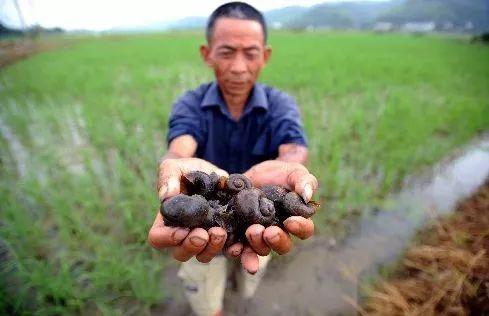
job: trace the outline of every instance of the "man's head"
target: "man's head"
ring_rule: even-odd
[[[229,18],[252,21],[256,21],[261,26],[264,38],[264,42],[266,45],[268,33],[265,20],[261,12],[260,12],[249,4],[242,2],[230,2],[220,6],[212,13],[207,22],[206,33],[207,42],[210,43],[212,39],[214,29],[217,19],[222,18]]]
[[[243,2],[230,2],[217,8],[209,18],[206,31],[207,45],[202,45],[200,51],[203,59],[214,71],[216,78],[223,93],[228,96],[247,96],[269,58],[271,53],[271,48],[266,46],[267,32],[265,21],[263,15],[253,7]]]

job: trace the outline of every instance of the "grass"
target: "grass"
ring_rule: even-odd
[[[212,74],[202,65],[197,52],[202,36],[195,33],[162,34],[87,38],[55,51],[44,52],[0,70],[0,204],[1,217],[0,234],[13,254],[18,277],[25,285],[15,301],[5,305],[7,294],[0,292],[1,308],[19,313],[27,311],[25,300],[34,302],[37,314],[95,313],[104,314],[145,314],[172,292],[160,280],[166,265],[174,262],[146,245],[147,232],[158,206],[154,186],[157,159],[165,152],[166,123],[173,100],[186,90],[212,79]],[[325,205],[315,219],[319,233],[327,231],[363,207],[380,203],[387,193],[397,188],[405,175],[423,166],[433,163],[489,126],[489,48],[481,45],[471,45],[463,39],[430,36],[419,37],[349,33],[280,33],[270,36],[274,52],[270,63],[262,74],[261,81],[284,90],[295,96],[300,106],[310,145],[310,169],[322,183],[317,195]]]

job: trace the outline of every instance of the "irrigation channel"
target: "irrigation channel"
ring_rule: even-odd
[[[403,252],[418,229],[424,226],[438,216],[448,214],[453,211],[458,201],[470,196],[482,185],[489,175],[489,134],[485,134],[468,146],[419,176],[413,176],[405,180],[402,190],[389,198],[385,208],[377,213],[366,212],[352,230],[351,235],[335,245],[328,236],[316,236],[305,242],[301,242],[291,254],[273,259],[253,299],[243,302],[233,291],[226,291],[225,304],[226,315],[354,315],[361,298],[360,292],[361,284],[377,276],[381,267],[394,262]],[[181,292],[179,281],[175,278],[177,265],[169,267],[164,280],[166,287],[177,289],[174,297],[163,306],[154,310],[155,314],[187,315],[191,312]]]

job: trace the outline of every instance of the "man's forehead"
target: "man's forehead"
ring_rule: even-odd
[[[211,41],[212,44],[219,45],[225,42],[230,45],[246,42],[246,46],[251,45],[264,45],[264,36],[262,27],[259,22],[252,20],[247,20],[232,18],[226,18],[222,17],[222,18],[217,19],[213,29],[213,33]]]

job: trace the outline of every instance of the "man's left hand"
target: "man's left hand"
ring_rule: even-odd
[[[289,233],[290,233],[301,239],[306,239],[312,236],[314,232],[314,224],[311,219],[307,219],[300,216],[291,216],[283,222],[287,232],[276,226],[265,227],[258,224],[251,225],[246,231],[246,235],[250,246],[244,246],[240,243],[232,245],[227,251],[228,257],[239,257],[241,254],[241,262],[243,266],[249,273],[253,274],[258,271],[258,255],[263,256],[268,255],[272,249],[281,255],[289,252],[292,248],[293,244]],[[244,174],[252,181],[254,186],[259,187],[270,184],[282,186],[301,195],[305,202],[309,202],[318,185],[316,178],[301,164],[274,160],[269,160],[256,165]]]

